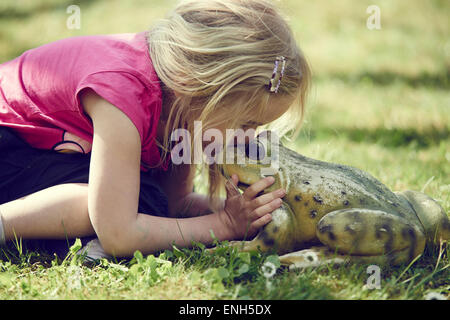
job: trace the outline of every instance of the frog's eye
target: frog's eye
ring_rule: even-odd
[[[245,145],[245,153],[246,157],[252,160],[260,160],[264,159],[266,155],[266,151],[264,145],[260,142],[256,140],[252,140]]]

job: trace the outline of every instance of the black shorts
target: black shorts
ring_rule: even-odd
[[[72,154],[60,153],[53,151],[36,149],[31,147],[21,139],[9,128],[0,126],[0,204],[11,201],[55,185],[70,183],[89,183],[89,176],[90,154]],[[168,216],[168,199],[157,183],[154,175],[155,171],[151,170],[147,172],[141,172],[140,182],[139,213],[161,216]],[[82,242],[90,240],[86,238]]]

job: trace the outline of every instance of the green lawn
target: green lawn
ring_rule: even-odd
[[[369,172],[393,190],[422,190],[439,201],[448,213],[450,206],[450,21],[448,17],[450,5],[446,0],[414,1],[308,1],[288,0],[280,3],[289,18],[297,38],[313,69],[313,84],[304,125],[299,137],[289,143],[292,148],[308,157],[355,166]],[[264,276],[264,265],[267,260],[277,265],[277,257],[258,254],[239,253],[224,247],[211,256],[200,245],[192,250],[175,250],[147,257],[137,254],[129,261],[104,262],[95,266],[86,266],[70,255],[63,259],[23,248],[18,244],[3,251],[0,263],[0,299],[322,299],[424,299],[428,293],[440,293],[448,298],[450,293],[450,247],[428,248],[422,257],[411,266],[381,269],[380,289],[369,289],[366,284],[370,275],[366,266],[325,267],[292,272],[280,267],[270,280]],[[9,60],[26,50],[54,40],[77,35],[143,31],[176,2],[164,0],[105,1],[3,0],[0,4],[0,63]],[[66,27],[66,7],[77,3],[81,9],[81,30],[71,30]],[[381,11],[381,30],[368,30],[366,7],[377,4]]]

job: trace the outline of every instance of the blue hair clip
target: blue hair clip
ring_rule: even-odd
[[[274,93],[278,93],[278,90],[281,83],[282,78],[284,74],[286,62],[286,60],[284,56],[278,56],[275,60],[274,67],[271,79],[269,85],[269,91]]]

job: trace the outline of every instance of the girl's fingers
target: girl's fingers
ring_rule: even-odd
[[[266,225],[268,223],[272,220],[272,218],[271,214],[266,214],[264,215],[258,219],[252,222],[250,226],[250,230],[254,230],[252,231],[255,232]]]
[[[251,206],[254,210],[255,209],[269,203],[274,200],[276,199],[283,198],[286,194],[285,190],[283,189],[279,189],[272,192],[265,194],[262,195],[256,198],[251,201]]]
[[[235,174],[234,173],[231,177],[232,183],[233,181],[234,187],[235,185],[237,190],[237,185],[239,181],[239,179],[237,175]]]
[[[274,177],[270,176],[265,178],[264,178],[256,182],[250,186],[244,191],[243,196],[248,200],[255,198],[257,194],[267,188],[275,182],[275,181]]]
[[[251,220],[255,220],[259,219],[264,216],[271,213],[282,205],[282,200],[278,198],[277,198],[264,205],[257,208],[251,212],[249,217]]]
[[[234,196],[232,195],[240,194],[240,192],[237,186],[238,182],[238,178],[237,175],[232,175],[231,179],[228,179],[228,180],[225,185],[227,194],[227,197]]]

